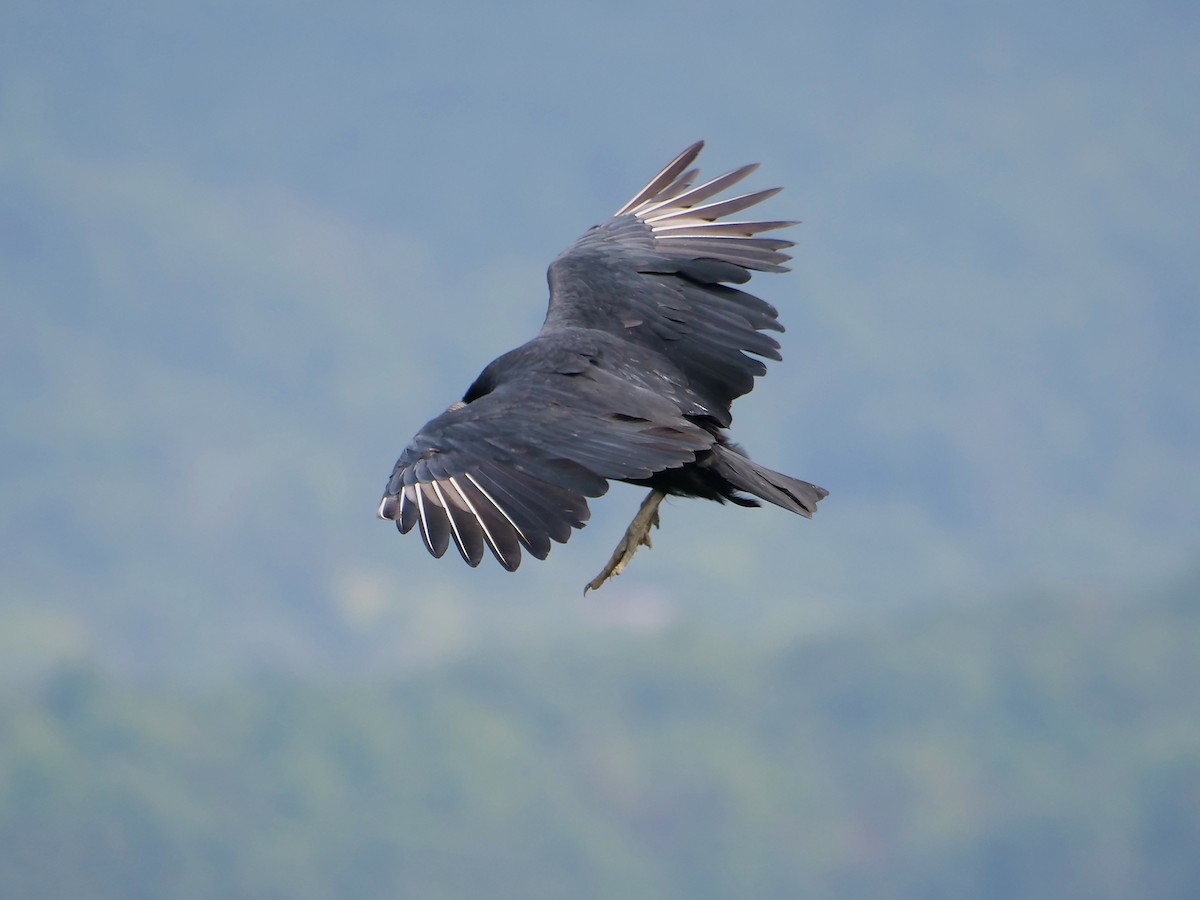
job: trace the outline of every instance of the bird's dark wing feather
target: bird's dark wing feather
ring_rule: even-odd
[[[711,435],[682,416],[675,407],[645,391],[642,398],[626,392],[614,394],[607,383],[593,381],[584,374],[529,373],[467,404],[454,407],[425,425],[397,462],[378,510],[381,517],[394,520],[402,533],[419,526],[424,543],[434,557],[441,557],[452,541],[468,564],[478,566],[486,547],[510,572],[519,566],[522,547],[539,559],[547,557],[551,540],[563,543],[590,518],[586,498],[605,494],[608,479],[640,478],[693,461],[696,453],[712,445]]]
[[[752,270],[783,273],[790,241],[760,237],[760,233],[794,224],[786,221],[720,221],[775,194],[779,189],[762,190],[722,200],[712,199],[756,169],[749,165],[694,187],[698,171],[689,168],[704,144],[697,143],[683,152],[610,220],[590,230],[552,264],[548,273],[551,295],[542,335],[566,328],[588,328],[603,331],[662,353],[687,378],[689,386],[721,425],[729,425],[731,401],[752,389],[754,377],[767,371],[760,357],[779,360],[779,343],[762,331],[784,331],[773,306],[730,285],[748,282]]]

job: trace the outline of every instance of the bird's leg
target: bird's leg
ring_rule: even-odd
[[[607,563],[598,575],[585,586],[584,591],[597,589],[610,579],[622,573],[641,545],[652,547],[650,532],[651,528],[659,526],[659,507],[666,494],[656,489],[648,494]]]

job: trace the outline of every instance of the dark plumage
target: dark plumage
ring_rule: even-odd
[[[693,188],[698,171],[689,168],[704,144],[698,142],[683,152],[612,218],[592,228],[549,267],[550,300],[544,326],[534,339],[490,363],[457,403],[425,425],[399,457],[378,511],[405,533],[417,526],[430,553],[440,558],[452,541],[469,565],[478,565],[487,547],[510,572],[519,566],[522,549],[543,560],[553,541],[563,542],[590,517],[586,498],[603,495],[611,479],[644,485],[662,493],[756,506],[762,499],[810,518],[826,490],[761,467],[725,438],[733,400],[749,391],[767,368],[758,357],[780,360],[779,345],[766,331],[783,331],[773,306],[730,285],[747,283],[753,270],[784,273],[789,241],[758,235],[795,223],[781,221],[741,222],[722,220],[775,194],[778,188],[712,200],[757,168],[749,165]]]

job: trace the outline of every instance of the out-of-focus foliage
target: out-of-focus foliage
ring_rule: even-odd
[[[950,898],[1192,898],[1200,880],[1200,577],[1165,593],[1116,599],[1040,597],[983,607],[941,607],[764,648],[683,627],[569,647],[508,650],[379,682],[268,681],[187,690],[129,686],[87,669],[66,669],[32,692],[5,694],[0,711],[0,896],[117,898],[406,897]]]

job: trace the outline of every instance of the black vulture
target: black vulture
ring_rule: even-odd
[[[699,141],[680,154],[614,216],[592,228],[550,265],[548,312],[539,335],[489,364],[457,403],[422,427],[398,459],[377,512],[405,534],[417,526],[429,553],[441,558],[452,541],[467,564],[477,567],[487,548],[507,571],[518,569],[523,549],[540,560],[590,518],[587,498],[603,496],[611,479],[652,488],[606,568],[587,587],[594,588],[621,571],[658,522],[657,507],[667,494],[757,507],[762,499],[809,518],[828,491],[760,466],[727,438],[733,400],[749,391],[767,368],[758,357],[780,361],[779,343],[764,331],[784,331],[773,306],[735,287],[750,280],[752,270],[784,273],[790,241],[758,235],[796,223],[785,221],[729,221],[725,219],[774,195],[778,188],[713,199],[758,168],[751,164],[696,186],[698,169],[690,168],[704,145]]]

